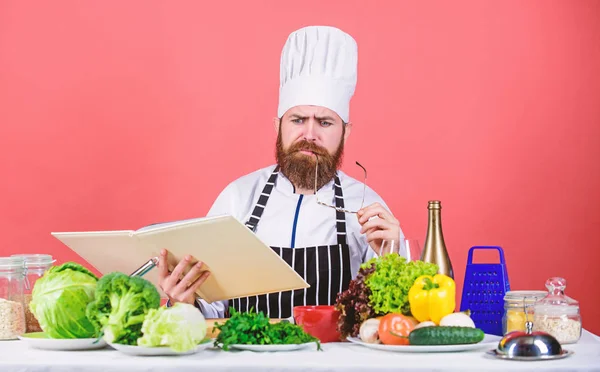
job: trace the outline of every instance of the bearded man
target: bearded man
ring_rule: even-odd
[[[403,252],[403,234],[398,222],[379,195],[363,183],[340,171],[344,147],[352,128],[349,118],[349,102],[355,91],[357,71],[357,44],[351,36],[334,27],[311,26],[293,32],[288,38],[281,55],[280,88],[278,114],[273,123],[277,132],[276,155],[277,163],[241,177],[228,185],[220,194],[209,211],[208,216],[228,214],[241,221],[288,263],[309,284],[310,288],[212,303],[196,298],[194,293],[210,273],[206,272],[199,277],[201,262],[194,266],[181,280],[177,280],[190,262],[185,257],[170,274],[167,270],[165,249],[161,253],[159,265],[160,287],[169,297],[169,303],[180,302],[194,303],[207,318],[221,318],[227,315],[226,309],[231,306],[238,311],[261,311],[273,318],[289,318],[295,305],[333,305],[338,294],[348,288],[349,283],[357,274],[360,264],[381,253],[382,246],[396,245],[397,252]]]

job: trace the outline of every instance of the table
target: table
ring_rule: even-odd
[[[531,362],[509,361],[493,359],[485,354],[486,349],[453,353],[438,353],[422,354],[402,353],[374,350],[350,343],[333,343],[323,344],[323,352],[312,349],[291,352],[261,353],[246,351],[225,352],[220,350],[205,350],[193,355],[176,357],[139,357],[126,355],[109,348],[92,351],[52,351],[32,349],[22,341],[0,341],[0,372],[62,372],[73,371],[90,372],[113,371],[159,371],[163,372],[214,371],[339,371],[347,372],[358,371],[423,371],[432,370],[455,371],[528,371],[534,369],[549,371],[600,371],[600,338],[585,330],[578,344],[564,346],[565,349],[574,350],[575,354],[565,359],[550,361]]]

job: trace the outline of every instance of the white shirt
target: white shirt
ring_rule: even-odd
[[[317,204],[315,195],[294,194],[294,186],[280,171],[255,233],[265,244],[275,247],[307,247],[321,245],[337,245],[336,213],[334,209]],[[276,166],[272,165],[241,177],[228,185],[220,194],[211,208],[207,216],[213,216],[226,214],[231,215],[244,224],[248,221],[268,179]],[[376,255],[369,245],[364,234],[359,233],[361,228],[356,214],[345,213],[346,217],[347,238],[350,254],[352,278],[356,277],[361,264]],[[342,188],[345,209],[355,211],[360,208],[363,195],[364,184],[338,170],[338,175]],[[221,301],[210,304],[199,298],[199,303],[205,318],[222,318],[229,301]],[[318,191],[319,200],[334,205],[333,179]],[[384,208],[389,209],[379,195],[367,186],[365,194],[364,207],[378,201]],[[405,256],[404,236],[401,229],[396,245],[400,242],[400,253]],[[295,239],[292,241],[296,213],[298,213],[295,230]]]

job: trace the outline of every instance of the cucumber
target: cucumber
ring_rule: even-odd
[[[409,345],[446,345],[469,344],[474,344],[482,341],[484,337],[484,332],[478,328],[454,326],[433,326],[414,329],[409,335]]]

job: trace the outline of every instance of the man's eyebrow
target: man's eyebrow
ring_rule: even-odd
[[[320,117],[318,116],[314,116],[316,121],[326,121],[335,122],[335,120],[333,117],[329,116],[324,116]],[[307,116],[299,114],[291,114],[290,117],[290,119],[302,119],[304,120],[309,119],[309,116]]]
[[[315,116],[315,119],[319,121],[328,121],[335,122],[335,120],[334,118],[330,116],[326,116],[320,117]]]

